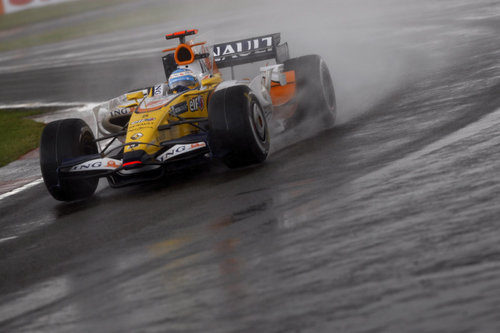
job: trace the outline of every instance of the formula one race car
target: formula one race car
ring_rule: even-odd
[[[262,162],[267,158],[270,146],[270,124],[286,130],[299,124],[307,114],[333,125],[336,113],[336,103],[333,85],[326,63],[316,54],[289,59],[287,43],[280,44],[280,33],[209,46],[205,42],[197,43],[186,41],[186,37],[197,34],[198,30],[186,30],[166,35],[166,40],[179,39],[179,45],[163,51],[168,53],[162,58],[167,82],[126,94],[106,102],[94,109],[98,135],[97,139],[88,125],[82,119],[66,119],[48,123],[41,136],[40,160],[42,175],[48,191],[56,200],[71,201],[87,198],[95,192],[99,178],[106,177],[112,188],[158,179],[174,171],[203,163],[213,158],[219,159],[230,168],[242,167]],[[253,79],[234,80],[234,66],[261,61],[274,59],[276,64],[260,67],[260,74]],[[231,80],[223,81],[219,68],[231,68]]]

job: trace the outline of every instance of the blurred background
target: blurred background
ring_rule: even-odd
[[[2,104],[30,102],[97,102],[109,99],[131,89],[147,86],[165,79],[161,70],[161,50],[169,45],[163,37],[168,32],[186,28],[198,28],[201,34],[198,38],[214,43],[281,31],[283,41],[288,41],[292,56],[314,53],[319,54],[328,61],[338,91],[340,122],[360,114],[396,87],[437,69],[467,53],[467,44],[485,32],[481,26],[468,27],[478,15],[486,17],[494,14],[487,0],[479,0],[472,4],[465,0],[420,1],[400,0],[354,1],[340,0],[330,1],[320,0],[309,3],[295,0],[257,1],[235,0],[202,1],[190,0],[146,0],[28,1],[2,0],[6,14],[0,17],[0,100]]]
[[[264,165],[231,171],[216,164],[203,172],[173,177],[160,183],[113,190],[102,181],[94,198],[85,202],[57,203],[48,195],[40,176],[37,153],[0,169],[0,190],[12,191],[0,196],[0,332],[147,332],[184,331],[243,332],[500,332],[500,251],[498,246],[500,127],[500,4],[498,0],[252,0],[74,0],[1,0],[0,33],[0,108],[57,107],[58,111],[36,118],[45,121],[66,117],[83,117],[93,106],[130,90],[165,81],[160,51],[173,44],[164,39],[164,34],[193,27],[201,31],[197,39],[215,43],[280,32],[294,56],[319,53],[327,62],[334,80],[338,104],[338,124],[328,131],[306,126],[273,140],[273,152]],[[243,66],[236,75],[249,76],[259,68]]]

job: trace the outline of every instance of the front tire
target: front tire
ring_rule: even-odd
[[[262,162],[267,158],[270,145],[269,131],[267,121],[263,110],[256,96],[253,94],[248,86],[235,86],[216,91],[210,100],[208,109],[209,117],[209,140],[210,146],[214,155],[222,160],[230,168],[242,167]]]
[[[88,125],[82,119],[65,119],[49,123],[43,130],[40,143],[40,166],[44,182],[49,192],[56,200],[63,201],[71,201],[84,199],[90,197],[95,191],[97,187],[99,178],[75,179],[65,179],[60,177],[58,173],[58,168],[64,160],[98,153],[97,145],[94,140],[94,136]]]
[[[336,118],[336,98],[332,79],[326,62],[319,55],[307,55],[301,57],[289,59],[284,64],[284,71],[295,71],[295,78],[297,90],[296,94],[297,98],[297,108],[295,113],[290,120],[290,124],[294,126],[308,117],[318,118],[329,127],[333,126]]]

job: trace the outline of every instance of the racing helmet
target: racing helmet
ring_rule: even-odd
[[[199,82],[195,74],[191,69],[187,68],[183,68],[173,71],[168,80],[168,84],[170,89],[176,91],[182,91],[199,87]]]

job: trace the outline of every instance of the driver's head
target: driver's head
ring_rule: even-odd
[[[168,84],[170,89],[178,92],[199,87],[199,82],[195,74],[191,69],[187,68],[182,68],[174,71],[170,76],[168,80]]]

